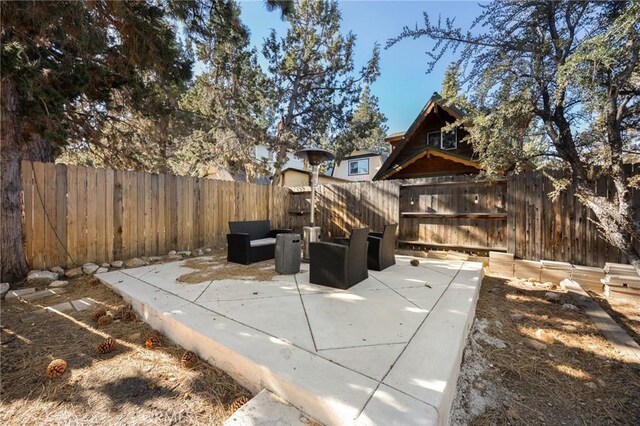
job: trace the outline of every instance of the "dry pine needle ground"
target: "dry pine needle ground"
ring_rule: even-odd
[[[640,371],[638,365],[620,357],[602,336],[584,312],[562,309],[561,304],[546,301],[544,295],[548,291],[516,279],[510,280],[485,275],[476,311],[476,322],[472,331],[477,330],[478,321],[487,325],[477,347],[467,346],[464,357],[462,381],[467,371],[473,379],[470,384],[458,382],[458,406],[466,423],[473,425],[531,425],[535,424],[560,425],[637,425],[640,418]],[[477,401],[492,402],[482,414],[474,416],[465,415]],[[547,342],[547,349],[537,350],[527,344],[527,339]],[[564,292],[558,290],[563,304],[572,302]],[[473,369],[478,370],[478,364],[482,364],[481,373],[475,377]],[[495,343],[494,338],[501,340],[505,346]]]
[[[160,348],[152,350],[144,349],[144,338],[150,331],[149,327],[137,319],[126,322],[119,320],[98,327],[92,318],[95,309],[69,315],[52,313],[34,314],[42,305],[19,302],[2,302],[3,337],[1,373],[2,378],[0,423],[9,425],[88,424],[115,424],[132,425],[167,424],[200,425],[221,424],[231,413],[231,408],[238,408],[238,401],[246,401],[250,394],[223,372],[202,361],[193,369],[185,369],[179,364],[185,351],[164,339]],[[46,300],[47,305],[88,297],[98,302],[98,306],[114,314],[124,303],[120,297],[102,285],[89,284],[86,278],[70,281],[69,292]],[[45,372],[49,363],[56,358],[64,359],[68,365],[64,374],[59,379],[48,379]],[[117,347],[113,352],[101,355],[96,352],[96,346],[109,337],[117,339]]]

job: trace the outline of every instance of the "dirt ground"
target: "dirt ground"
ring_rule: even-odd
[[[91,284],[89,279],[82,278],[70,281],[68,293],[45,299],[41,303],[2,302],[1,397],[0,424],[13,425],[103,424],[142,425],[203,425],[220,424],[252,395],[223,372],[202,361],[193,369],[184,369],[180,363],[184,350],[161,338],[162,346],[152,350],[144,348],[144,342],[151,328],[137,319],[129,322],[116,321],[100,327],[91,319],[95,309],[67,315],[54,313],[34,314],[41,307],[85,297],[89,297],[111,313],[124,304],[120,297],[101,284]],[[45,374],[46,367],[55,357],[67,360],[68,366],[63,376],[57,379],[48,379]],[[113,337],[118,343],[116,351],[100,356],[94,348],[108,337]]]
[[[640,418],[640,370],[638,365],[621,358],[598,332],[596,328],[582,311],[562,308],[563,303],[573,303],[562,290],[553,290],[560,295],[560,304],[545,300],[545,293],[552,290],[517,279],[509,280],[488,275],[484,278],[477,307],[475,320],[466,347],[451,419],[453,425],[527,425],[538,424],[561,425],[637,425]],[[638,326],[636,311],[631,329]]]

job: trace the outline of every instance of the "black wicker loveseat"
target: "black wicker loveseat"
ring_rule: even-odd
[[[229,225],[231,233],[227,234],[228,250],[227,261],[242,264],[249,264],[269,259],[273,259],[275,255],[275,251],[276,235],[280,233],[291,233],[290,229],[274,230],[271,229],[270,221],[266,220],[260,220],[256,221],[230,221]]]

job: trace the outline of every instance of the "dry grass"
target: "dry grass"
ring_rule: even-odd
[[[492,338],[500,339],[507,345],[503,348],[481,342],[479,349],[467,346],[463,368],[479,355],[485,360],[486,368],[472,384],[470,393],[491,399],[496,403],[483,413],[470,420],[470,424],[477,425],[515,424],[519,425],[542,424],[567,425],[581,425],[636,424],[640,416],[640,374],[638,366],[620,357],[600,334],[585,314],[561,308],[561,304],[551,303],[544,299],[545,292],[549,291],[518,280],[507,280],[491,276],[485,276],[476,311],[476,321],[487,320],[486,333]],[[526,344],[527,339],[550,342],[545,350],[536,350]],[[512,319],[511,314],[521,314],[522,320]],[[544,330],[544,338],[535,332],[540,329]],[[563,301],[571,302],[567,295],[562,294]],[[468,352],[478,350],[480,354]]]
[[[212,258],[197,258],[189,259],[184,262],[184,266],[195,270],[194,272],[188,273],[179,277],[177,281],[188,284],[196,284],[208,281],[230,279],[249,279],[259,281],[270,281],[280,274],[275,272],[274,261],[269,260],[247,265],[227,262],[219,255]]]
[[[0,423],[13,425],[52,424],[121,424],[132,425],[165,424],[197,425],[221,424],[250,394],[223,372],[202,361],[192,370],[183,369],[179,364],[184,350],[163,339],[160,349],[150,350],[143,348],[144,339],[151,329],[138,319],[126,322],[117,320],[100,327],[92,319],[94,309],[68,315],[55,313],[35,314],[42,305],[20,302],[3,303],[2,308],[2,385]],[[104,286],[90,283],[87,278],[72,280],[69,292],[46,300],[47,306],[88,296],[113,315],[123,303],[121,298]],[[56,357],[67,361],[68,369],[60,379],[48,379],[45,374],[46,367]],[[97,354],[95,346],[108,337],[113,337],[118,343],[116,350],[106,355]]]

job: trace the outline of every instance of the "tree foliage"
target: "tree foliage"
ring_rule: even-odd
[[[263,45],[263,53],[268,62],[268,72],[274,92],[278,122],[271,127],[275,134],[272,146],[276,152],[276,169],[280,169],[287,153],[303,147],[318,145],[332,146],[345,128],[350,110],[358,100],[362,84],[372,83],[379,76],[378,63],[379,52],[376,45],[371,58],[362,70],[355,72],[354,57],[355,34],[342,35],[340,25],[341,18],[337,1],[300,0],[296,5],[294,13],[288,18],[290,27],[284,37],[278,38],[274,30]]]
[[[567,178],[556,181],[557,191],[571,184],[582,203],[594,211],[603,236],[612,244],[627,253],[636,269],[640,270],[640,258],[630,242],[640,236],[640,222],[630,202],[631,189],[639,177],[631,173],[629,153],[637,152],[640,88],[638,57],[640,50],[640,6],[637,2],[511,1],[496,0],[483,6],[483,11],[468,31],[458,28],[450,18],[433,23],[425,12],[423,27],[405,28],[399,37],[389,42],[389,46],[405,38],[428,38],[434,42],[430,53],[429,70],[449,52],[458,52],[458,59],[449,69],[445,87],[450,102],[460,104],[468,113],[465,122],[476,154],[489,172],[535,160],[541,168],[558,168],[565,171]],[[595,194],[594,183],[601,175],[611,178],[617,192],[610,197]]]
[[[237,171],[245,171],[249,179],[258,172],[262,172],[255,158],[255,145],[265,142],[273,103],[267,78],[257,62],[257,51],[249,46],[249,31],[240,21],[240,9],[234,1],[227,1],[228,12],[224,21],[213,17],[209,23],[210,35],[197,43],[197,57],[206,67],[206,71],[199,75],[181,103],[184,108],[193,112],[196,118],[196,124],[190,136],[184,139],[176,158],[176,167],[187,173],[197,172],[202,175],[210,165],[225,166]]]
[[[384,123],[386,122],[386,117],[379,109],[377,97],[371,94],[369,86],[365,86],[360,95],[358,103],[352,112],[347,118],[347,125],[344,133],[338,136],[333,146],[337,159],[342,159],[351,152],[356,149],[363,149],[382,154],[388,152],[388,144],[384,141],[388,128]]]

